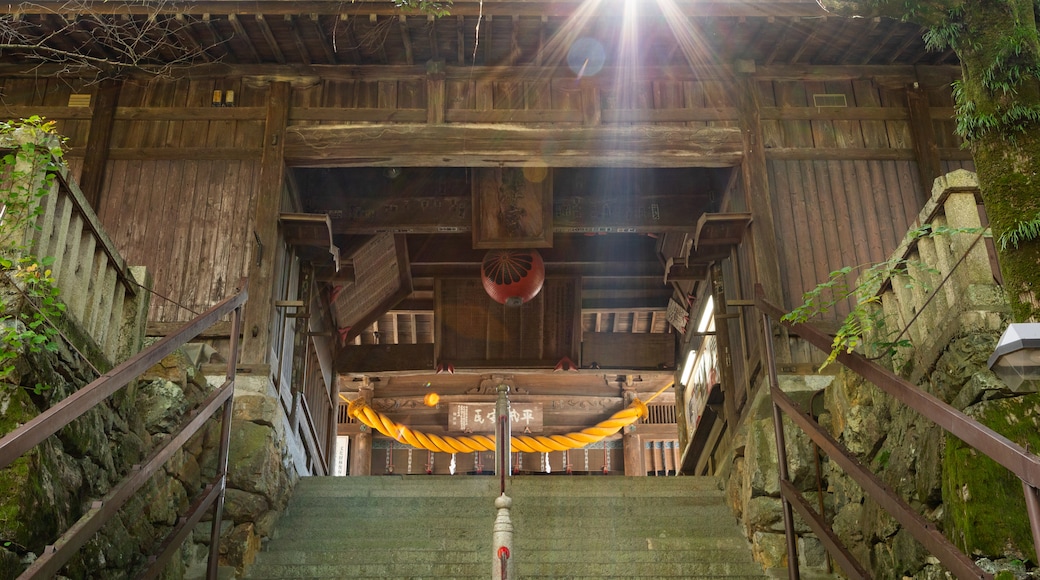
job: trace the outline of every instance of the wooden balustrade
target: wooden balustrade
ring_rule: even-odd
[[[950,332],[968,329],[997,331],[1003,327],[1001,313],[1007,309],[998,282],[1000,274],[987,242],[991,237],[982,213],[976,174],[963,170],[958,170],[936,179],[930,199],[919,214],[915,226],[929,224],[934,228],[951,228],[952,233],[918,237],[909,234],[892,255],[908,264],[906,271],[883,282],[877,293],[884,312],[886,327],[873,338],[881,342],[907,338],[914,346],[898,348],[895,358],[901,361],[915,361],[915,368],[925,369],[951,337]]]
[[[30,248],[39,258],[54,257],[50,268],[62,301],[67,305],[66,313],[88,336],[92,337],[109,363],[117,364],[139,350],[145,318],[142,314],[148,306],[147,290],[141,285],[145,274],[143,268],[129,268],[101,226],[97,216],[84,197],[77,184],[68,178],[68,170],[62,167],[49,194],[42,198],[43,210],[37,219],[35,229],[29,232]]]

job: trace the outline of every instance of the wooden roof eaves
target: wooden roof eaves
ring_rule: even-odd
[[[84,10],[97,14],[140,15],[163,14],[217,15],[238,14],[299,15],[306,14],[329,15],[351,14],[366,15],[421,15],[419,11],[401,11],[389,0],[359,0],[346,4],[339,0],[209,0],[155,4],[138,0],[108,0],[103,2],[88,2]],[[827,13],[813,0],[678,0],[677,5],[681,13],[687,16],[788,17],[821,16]],[[570,16],[584,3],[578,0],[484,0],[483,2],[456,1],[450,13],[454,16],[498,15],[541,16]],[[66,12],[68,8],[65,0],[43,0],[18,6],[19,12],[29,14],[46,14]]]

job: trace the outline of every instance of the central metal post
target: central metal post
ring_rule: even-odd
[[[512,500],[505,494],[506,479],[509,474],[511,443],[511,432],[509,402],[507,395],[510,387],[504,383],[497,386],[498,398],[496,404],[496,473],[499,477],[500,485],[500,495],[494,500],[497,513],[493,526],[491,580],[507,580],[514,578],[513,531],[510,515]]]
[[[496,404],[496,473],[500,480],[500,494],[505,494],[506,478],[509,473],[509,462],[511,447],[511,435],[510,412],[508,396],[509,385],[505,384],[497,385],[498,398]]]

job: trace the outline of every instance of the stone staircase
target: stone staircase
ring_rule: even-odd
[[[520,476],[511,478],[507,492],[513,499],[514,546],[517,576],[524,579],[630,579],[699,578],[763,579],[767,577],[753,560],[747,545],[713,478],[686,477]],[[457,476],[378,476],[354,478],[305,478],[300,481],[272,539],[247,572],[246,579],[333,579],[458,579],[491,577],[491,532],[499,481],[492,477]]]

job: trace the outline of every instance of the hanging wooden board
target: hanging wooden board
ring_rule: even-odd
[[[475,169],[472,192],[473,200],[473,248],[480,249],[551,248],[553,237],[552,217],[552,181],[551,170],[543,169],[533,171],[529,168],[509,167]]]
[[[495,433],[496,409],[496,403],[451,403],[449,407],[449,432],[478,433]],[[539,433],[543,431],[543,413],[541,404],[519,403],[510,403],[510,411],[511,431],[515,433]]]

